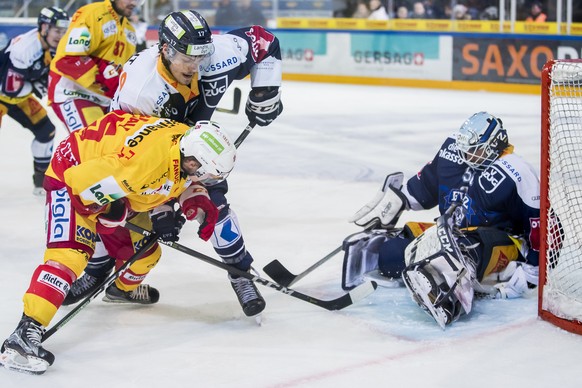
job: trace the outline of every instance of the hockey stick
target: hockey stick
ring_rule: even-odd
[[[288,287],[294,284],[298,281],[318,268],[332,258],[343,249],[343,244],[342,244],[318,261],[302,272],[296,275],[290,272],[280,261],[276,259],[267,264],[263,269],[264,272],[276,282],[286,287]],[[402,173],[396,173],[394,174],[389,174],[386,178],[383,185],[382,192],[384,192],[390,185],[401,186],[402,176],[396,177],[396,175]],[[380,221],[377,221],[365,227],[364,232],[369,231],[379,226]],[[395,225],[400,216],[402,209],[395,217],[392,224]]]
[[[152,247],[156,243],[157,239],[155,235],[151,235],[151,238],[148,239],[143,246],[138,249],[128,260],[124,262],[122,266],[106,278],[97,289],[92,292],[79,303],[67,314],[59,321],[43,334],[41,342],[43,342],[50,337],[57,331],[59,330],[75,316],[94,299],[117,279],[121,273],[136,261]]]
[[[276,290],[285,294],[331,311],[340,310],[353,304],[368,296],[377,288],[377,284],[373,281],[367,282],[355,288],[349,292],[337,298],[330,300],[322,300],[299,292],[269,281],[257,275],[252,274],[230,266],[209,256],[174,242],[169,242],[158,240],[160,243],[168,246],[226,271],[233,275],[246,278],[251,281]],[[125,227],[134,232],[143,234],[145,236],[152,236],[151,232],[136,225],[128,222]]]
[[[235,148],[238,148],[247,137],[253,129],[255,127],[256,123],[252,122],[247,125],[247,126],[241,133],[234,142]]]
[[[216,108],[216,111],[224,113],[234,114],[238,114],[240,106],[242,94],[240,88],[236,87],[234,88],[233,103],[233,109],[221,108],[220,107]]]
[[[343,244],[342,244],[302,272],[298,274],[294,274],[287,269],[279,260],[275,259],[263,267],[263,271],[276,282],[286,287],[288,287],[294,284],[321,266],[332,258],[337,254],[343,250]],[[363,232],[372,230],[377,225],[375,224],[363,230],[365,231]]]

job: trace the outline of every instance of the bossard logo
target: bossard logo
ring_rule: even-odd
[[[47,286],[60,293],[65,297],[69,291],[70,286],[68,282],[56,275],[50,273],[46,271],[41,271],[37,279],[38,282]]]

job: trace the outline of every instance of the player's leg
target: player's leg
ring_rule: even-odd
[[[207,187],[209,195],[213,202],[220,209],[218,221],[212,237],[211,242],[216,252],[222,259],[227,264],[246,272],[250,271],[253,260],[251,254],[247,251],[242,233],[236,214],[230,207],[225,196],[229,186],[225,180],[219,184]],[[232,287],[246,316],[254,316],[260,313],[264,310],[266,303],[254,283],[246,278],[229,275]]]
[[[41,340],[45,330],[61,305],[72,283],[83,270],[89,256],[93,253],[95,238],[95,222],[74,212],[71,206],[67,191],[65,188],[58,190],[48,190],[47,195],[47,229],[47,248],[45,252],[43,264],[37,267],[32,276],[29,287],[23,298],[24,308],[22,317],[15,330],[2,345],[2,363],[8,367],[31,373],[42,373],[54,360],[54,355],[42,347]]]
[[[114,283],[107,289],[103,300],[107,302],[120,303],[153,304],[159,301],[159,292],[155,288],[143,283],[146,276],[157,264],[161,256],[161,247],[157,243],[141,257],[120,274]],[[101,238],[106,249],[110,252],[115,252],[116,266],[119,267],[126,261],[144,244],[145,238],[140,234],[133,233],[126,229],[118,226],[112,234],[102,234]],[[147,213],[139,213],[131,218],[131,222],[150,231],[152,227],[151,222]]]
[[[37,99],[32,95],[15,105],[6,105],[8,108],[8,115],[32,132],[34,136],[31,146],[31,150],[33,158],[33,181],[34,187],[33,194],[38,195],[45,195],[43,187],[44,176],[49,164],[52,153],[55,134],[55,127],[47,115],[46,111]]]

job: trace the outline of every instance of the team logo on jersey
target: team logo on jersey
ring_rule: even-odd
[[[250,51],[254,62],[260,62],[267,56],[269,48],[271,44],[274,40],[274,35],[261,28],[257,26],[254,26],[244,33],[251,39],[251,44]]]
[[[484,191],[485,193],[489,194],[495,191],[502,183],[506,179],[506,175],[501,172],[496,166],[491,166],[486,170],[482,172],[478,179],[479,185]]]
[[[90,44],[91,40],[91,36],[89,30],[85,27],[81,27],[79,28],[73,28],[69,34],[66,44],[65,51],[69,53],[84,53],[88,51]]]
[[[117,30],[116,21],[114,20],[110,20],[112,21],[107,22],[102,25],[102,30],[104,39],[105,39],[116,34],[117,34]]]
[[[201,88],[203,97],[206,105],[211,108],[216,108],[221,98],[226,91],[228,87],[228,77],[229,76],[225,75],[220,77],[211,79],[203,79],[201,82]]]

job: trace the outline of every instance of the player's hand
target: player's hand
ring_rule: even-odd
[[[150,212],[150,218],[152,222],[153,230],[159,237],[162,241],[171,242],[175,242],[179,240],[179,234],[184,223],[185,219],[180,212],[175,212],[173,208],[169,205],[161,205]]]
[[[211,200],[206,189],[200,185],[191,185],[180,197],[179,201],[183,213],[187,220],[196,220],[201,224],[198,233],[200,238],[206,241],[211,237],[218,219],[218,209]]]
[[[96,227],[97,233],[104,234],[109,234],[113,233],[116,227],[124,225],[129,212],[129,208],[127,200],[124,197],[115,201],[108,205],[106,212],[99,214],[97,217],[98,222]]]
[[[250,122],[255,123],[260,126],[266,126],[273,122],[283,111],[283,105],[281,101],[281,92],[278,87],[260,87],[258,88],[253,88],[249,94],[245,108],[245,112]]]
[[[122,66],[114,63],[101,60],[98,63],[98,72],[95,78],[96,82],[100,84],[105,96],[106,96],[112,99],[118,87],[119,83],[119,77],[121,70]]]

